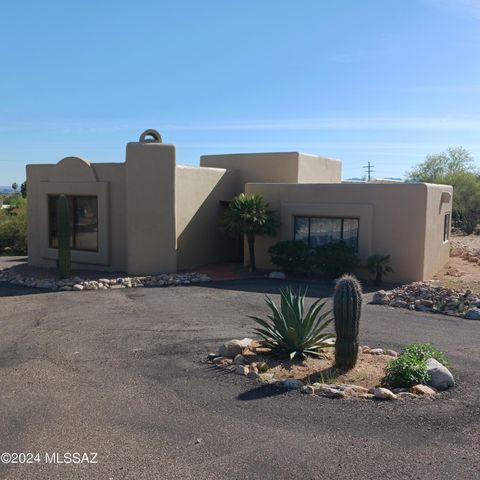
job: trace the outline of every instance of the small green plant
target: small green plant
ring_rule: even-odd
[[[26,201],[19,196],[16,196],[20,198],[12,197],[7,199],[12,208],[0,210],[0,255],[23,255],[27,254],[27,206]]]
[[[278,242],[269,248],[271,263],[281,268],[286,272],[292,274],[299,271],[303,271],[310,274],[313,268],[312,261],[312,250],[308,248],[305,242],[300,240],[288,240]]]
[[[450,366],[449,365],[445,355],[430,343],[415,343],[407,346],[402,350],[401,355],[413,355],[418,359],[426,362],[429,358],[433,358],[446,367]]]
[[[323,312],[326,301],[316,300],[305,313],[305,302],[306,290],[294,292],[291,287],[280,289],[281,304],[279,308],[267,295],[265,300],[270,310],[267,320],[254,316],[250,316],[260,327],[253,329],[264,341],[267,347],[271,349],[272,353],[281,356],[288,356],[291,360],[295,357],[320,356],[324,348],[328,346],[326,340],[332,338],[333,334],[325,331],[332,321],[329,311]]]
[[[390,362],[387,366],[384,381],[388,386],[396,388],[410,387],[416,384],[426,384],[431,380],[426,370],[426,366],[425,361],[421,360],[415,356],[410,354],[405,354],[398,357]]]
[[[393,269],[390,265],[390,255],[384,255],[377,254],[370,256],[367,260],[367,268],[370,274],[375,275],[375,282],[378,287],[382,284],[383,278],[386,275],[393,272]]]
[[[59,195],[57,203],[57,224],[58,246],[58,257],[57,261],[58,279],[64,279],[70,276],[71,263],[70,240],[70,234],[71,236],[70,227],[68,199],[65,195]]]
[[[314,263],[320,272],[329,278],[337,278],[346,273],[350,273],[359,265],[359,261],[355,249],[347,245],[343,242],[332,242],[315,248],[315,252]]]
[[[390,362],[386,368],[386,374],[384,378],[384,383],[392,387],[409,387],[418,384],[428,384],[430,380],[429,374],[427,372],[426,361],[430,358],[434,358],[445,366],[448,366],[448,362],[444,354],[429,343],[417,343],[406,346],[398,357]]]
[[[333,299],[334,303],[334,312],[336,337],[335,352],[335,366],[341,368],[346,368],[350,369],[354,367],[356,363],[358,354],[358,343],[359,323],[361,315],[362,303],[362,294],[361,285],[355,277],[348,275],[343,275],[336,283]]]

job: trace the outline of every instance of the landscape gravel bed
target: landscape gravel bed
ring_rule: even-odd
[[[454,386],[455,382],[452,373],[432,358],[427,361],[427,371],[432,379],[429,385],[415,384],[408,388],[386,388],[382,383],[385,365],[399,355],[395,350],[380,348],[371,348],[367,346],[360,347],[358,363],[351,373],[339,371],[335,372],[335,368],[328,369],[334,376],[322,375],[322,371],[315,373],[309,365],[308,359],[297,365],[290,362],[283,368],[277,368],[278,362],[268,356],[269,350],[262,341],[245,338],[241,340],[233,339],[221,345],[216,353],[210,353],[207,357],[207,362],[215,367],[234,374],[245,376],[251,380],[272,385],[287,390],[298,390],[305,394],[335,399],[350,398],[373,400],[396,400],[421,398],[435,398],[439,391],[446,390]],[[369,376],[362,363],[378,363],[381,368],[382,373],[374,372],[373,377]],[[310,380],[318,376],[320,374],[320,382]],[[328,342],[333,349],[335,340]],[[372,357],[369,361],[365,362],[365,357]],[[348,384],[341,381],[347,378]],[[329,353],[325,352],[326,359]],[[353,383],[349,379],[357,382]]]
[[[194,272],[190,273],[177,273],[142,276],[117,276],[110,278],[104,274],[96,278],[91,278],[93,274],[89,274],[89,279],[78,276],[62,280],[56,279],[53,275],[41,276],[29,275],[25,269],[20,270],[17,266],[0,271],[0,282],[7,282],[14,285],[57,291],[67,291],[100,290],[130,288],[149,287],[172,286],[185,285],[210,281],[210,277],[204,274]]]
[[[403,308],[411,310],[431,312],[460,317],[473,320],[480,320],[480,297],[469,290],[464,290],[442,287],[426,282],[415,282],[410,284],[401,286],[389,291],[381,290],[374,293],[372,300],[373,304],[387,305],[391,307]]]

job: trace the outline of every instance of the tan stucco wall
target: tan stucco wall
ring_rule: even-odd
[[[390,254],[395,272],[387,278],[392,281],[406,282],[426,279],[426,274],[441,267],[448,259],[448,254],[443,244],[443,216],[439,215],[429,215],[428,223],[431,230],[427,241],[426,231],[428,198],[432,191],[428,185],[421,184],[293,184],[250,184],[246,185],[246,192],[262,195],[279,214],[282,225],[276,238],[266,237],[258,237],[256,244],[257,266],[264,269],[272,268],[269,260],[268,247],[278,241],[293,238],[293,215],[345,217],[359,217],[359,255],[364,262],[371,254]],[[427,248],[439,250],[434,256],[425,254]],[[441,186],[438,190],[451,188]],[[424,266],[424,261],[429,261],[428,265]]]
[[[450,251],[450,241],[443,242],[445,214],[450,213],[450,227],[451,225],[451,219],[453,190],[452,186],[427,184],[428,194],[427,204],[426,225],[425,259],[424,266],[423,278],[429,280],[442,268],[449,259]],[[441,238],[441,243],[438,242]]]
[[[75,157],[68,157],[53,165],[27,165],[28,201],[28,226],[27,231],[29,264],[33,266],[54,267],[57,256],[57,251],[48,247],[49,228],[48,223],[48,195],[62,194],[77,195],[97,195],[99,222],[103,224],[99,231],[99,252],[86,252],[72,251],[72,268],[124,271],[126,267],[126,225],[124,212],[125,200],[125,173],[123,164],[91,164],[86,160]],[[120,207],[113,209],[109,208],[113,200]],[[112,237],[118,240],[112,242]]]
[[[302,153],[299,153],[298,162],[298,172],[297,183],[340,183],[342,179],[342,166],[341,161],[319,156]]]
[[[27,217],[27,228],[28,258],[30,266],[53,266],[54,262],[42,258],[41,254],[40,239],[42,235],[48,235],[48,225],[43,224],[40,220],[40,207],[44,205],[40,195],[40,182],[47,182],[55,165],[45,165],[38,164],[34,165],[27,165],[26,169],[26,173],[28,188]]]
[[[160,143],[152,143],[132,142],[127,145],[126,158],[126,210],[127,232],[127,271],[131,274],[149,274],[161,272],[176,272],[175,182],[176,162],[174,146]]]
[[[93,164],[81,158],[69,157],[53,165],[27,165],[28,201],[28,230],[29,264],[33,266],[54,267],[58,251],[48,248],[48,194],[94,195],[98,198],[99,232],[99,252],[72,251],[72,266],[76,269],[91,269],[113,271],[126,271],[133,275],[176,271],[175,183],[175,146],[153,142],[132,142],[127,145],[125,163],[103,163]]]
[[[99,180],[109,183],[109,187],[108,208],[109,212],[109,255],[110,269],[118,271],[127,271],[127,228],[125,210],[126,212],[126,194],[125,196],[126,183],[125,164],[121,163],[100,163],[93,164]]]
[[[237,174],[237,193],[244,192],[245,184],[249,182],[286,183],[318,182],[322,183],[341,182],[341,162],[323,157],[293,152],[276,152],[274,153],[256,153],[213,155],[200,156],[200,165],[206,167],[214,167],[234,170]]]
[[[176,175],[176,218],[177,240],[177,266],[179,270],[193,269],[201,265],[232,260],[235,254],[234,248],[235,244],[233,240],[221,232],[219,228],[219,221],[224,209],[220,203],[222,201],[229,201],[236,193],[236,179],[235,172],[217,168],[205,168],[181,166],[177,166]]]

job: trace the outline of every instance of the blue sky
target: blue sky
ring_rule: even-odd
[[[476,0],[245,0],[237,2],[223,0],[131,1],[45,1],[3,2],[0,17],[0,186],[24,180],[26,163],[53,163],[68,155],[80,155],[95,162],[124,160],[125,143],[136,140],[143,129],[157,128],[166,142],[177,145],[177,163],[198,165],[199,155],[232,152],[297,150],[343,159],[344,178],[362,176],[365,163],[371,160],[379,177],[398,177],[428,154],[443,151],[447,146],[462,145],[480,159],[480,1]]]

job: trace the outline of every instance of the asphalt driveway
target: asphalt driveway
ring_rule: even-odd
[[[204,362],[204,357],[224,340],[251,335],[252,324],[246,315],[265,311],[262,292],[276,292],[279,282],[256,280],[213,283],[206,286],[85,292],[46,293],[0,285],[0,396],[1,452],[99,453],[95,464],[48,464],[44,462],[19,465],[0,465],[1,479],[199,479],[271,479],[365,478],[479,479],[480,463],[480,322],[367,305],[361,325],[361,343],[396,348],[413,341],[430,341],[447,353],[460,386],[436,400],[384,402],[318,399],[295,392],[281,393],[271,387],[260,387],[245,378],[212,370]],[[310,286],[311,297],[326,293]]]

